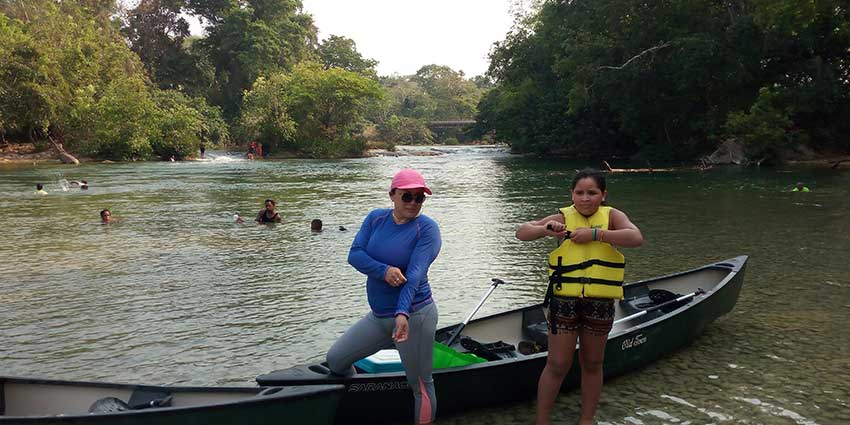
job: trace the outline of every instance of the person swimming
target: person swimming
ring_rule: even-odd
[[[36,185],[36,189],[35,194],[43,196],[48,195],[48,191],[47,193],[43,188],[43,184],[39,183]]]
[[[74,181],[69,182],[70,187],[79,187],[80,190],[88,190],[88,184],[86,180],[82,180],[78,181]]]
[[[104,224],[108,224],[117,222],[117,218],[113,218],[112,215],[111,211],[108,209],[103,209],[100,213],[101,223]]]
[[[313,219],[311,222],[311,231],[314,232],[322,232],[322,227],[323,225],[322,220],[318,219]]]
[[[792,192],[810,192],[810,189],[802,182],[797,182],[795,186],[792,190]]]

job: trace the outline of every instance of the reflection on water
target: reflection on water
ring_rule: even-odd
[[[421,169],[435,193],[423,210],[440,223],[445,244],[429,274],[444,326],[461,320],[483,295],[492,276],[509,281],[492,295],[479,314],[490,314],[540,301],[544,293],[545,257],[553,242],[520,243],[512,236],[518,223],[548,215],[567,203],[569,179],[580,163],[515,157],[498,148],[416,147],[434,156],[405,155],[333,161],[311,160],[248,161],[240,154],[207,152],[205,161],[0,168],[0,215],[4,239],[0,254],[0,375],[159,383],[252,385],[255,374],[320,358],[335,338],[367,310],[362,276],[346,264],[347,250],[365,214],[373,208],[390,206],[387,189],[392,173],[407,165]],[[837,424],[850,422],[850,344],[845,327],[850,317],[850,231],[850,171],[800,169],[770,170],[719,169],[710,171],[611,175],[609,203],[627,212],[646,235],[645,247],[627,250],[627,279],[634,280],[676,271],[741,254],[751,255],[744,288],[735,310],[709,328],[692,346],[606,384],[597,419],[603,424],[718,423],[789,424]],[[442,419],[445,424],[528,424],[535,413],[532,400]],[[561,395],[555,413],[558,423],[574,423],[578,417],[579,392]],[[277,200],[284,223],[259,226],[250,222],[266,198]],[[59,180],[87,180],[91,189],[61,191]],[[98,212],[107,207],[120,222],[100,226]],[[787,192],[798,179],[815,189],[807,194]],[[325,232],[310,233],[310,220],[323,219]],[[40,198],[32,193],[40,181],[51,194]],[[237,212],[248,221],[244,226],[233,223]]]

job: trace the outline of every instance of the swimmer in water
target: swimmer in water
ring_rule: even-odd
[[[118,218],[113,218],[110,210],[109,209],[105,209],[100,212],[101,223],[104,224],[109,224],[117,222]]]

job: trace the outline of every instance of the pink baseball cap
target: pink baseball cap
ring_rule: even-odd
[[[422,175],[415,170],[408,168],[398,171],[394,176],[391,185],[390,190],[397,189],[408,189],[423,188],[425,193],[431,196],[432,191],[428,188]]]

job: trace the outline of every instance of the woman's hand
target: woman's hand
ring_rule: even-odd
[[[386,282],[391,286],[396,287],[403,285],[407,280],[406,278],[399,268],[393,266],[389,266],[385,274],[384,278]]]
[[[408,322],[408,318],[402,314],[398,314],[395,318],[395,326],[392,337],[394,342],[398,343],[406,341],[408,338],[409,326]]]

